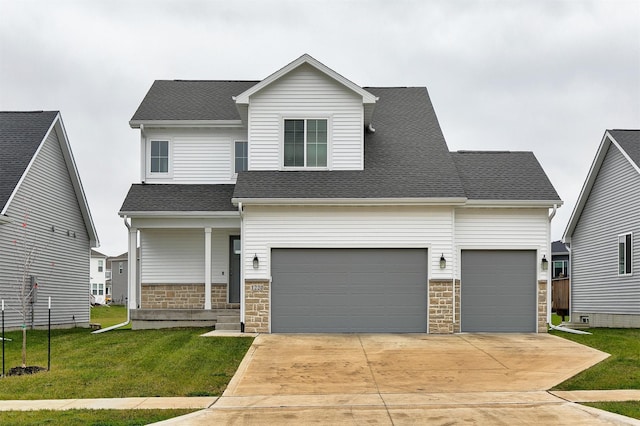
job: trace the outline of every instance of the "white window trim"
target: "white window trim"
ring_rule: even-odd
[[[241,142],[243,142],[247,144],[247,172],[249,168],[249,145],[247,140],[238,139],[232,141],[231,154],[231,158],[232,164],[231,168],[232,172],[232,176],[233,178],[237,178],[238,173],[235,169],[236,157],[235,149],[236,143]]]
[[[145,160],[146,164],[146,178],[173,178],[173,164],[174,160],[173,139],[169,137],[163,137],[151,137],[147,138],[146,143],[146,156]],[[153,141],[168,141],[168,152],[169,156],[168,161],[168,172],[151,172],[151,146]]]
[[[616,266],[617,272],[619,277],[631,277],[633,274],[633,250],[634,236],[633,232],[628,232],[617,235],[616,243]],[[631,248],[631,254],[630,258],[625,260],[628,262],[631,262],[631,273],[620,273],[619,264],[619,251],[620,237],[625,237],[625,240],[627,235],[631,236],[630,240]],[[625,252],[626,250],[626,240],[625,242]],[[625,272],[626,270],[626,262],[625,264]],[[626,258],[626,254],[625,257]]]
[[[324,171],[331,170],[332,158],[332,115],[312,114],[306,114],[304,115],[280,115],[279,120],[280,148],[279,157],[280,171]],[[306,155],[307,144],[306,139],[306,120],[327,120],[327,166],[323,167],[295,166],[284,166],[284,127],[285,120],[305,120],[305,128],[304,161],[307,162]]]

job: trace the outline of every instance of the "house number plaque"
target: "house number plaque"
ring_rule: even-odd
[[[254,284],[251,286],[251,290],[254,291],[263,291],[264,287],[262,284]]]

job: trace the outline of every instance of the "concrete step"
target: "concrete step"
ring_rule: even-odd
[[[235,322],[239,323],[240,321],[240,315],[238,314],[219,314],[217,317],[217,322],[220,323],[235,323]]]
[[[233,323],[229,322],[217,322],[215,326],[215,330],[236,331],[240,331],[241,329],[240,322],[238,318],[238,321]]]
[[[590,328],[590,327],[589,323],[573,322],[561,322],[560,326],[572,329],[580,330],[584,330]]]

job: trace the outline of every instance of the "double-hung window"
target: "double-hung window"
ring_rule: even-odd
[[[235,141],[234,156],[235,160],[234,165],[234,172],[236,173],[248,170],[248,142],[244,141]]]
[[[618,275],[630,275],[632,272],[632,236],[631,232],[626,234],[620,235],[618,237]]]
[[[323,168],[327,166],[328,128],[327,119],[284,119],[284,167],[292,167]]]
[[[98,272],[103,272],[103,260],[98,260]]]
[[[552,278],[560,278],[567,277],[567,262],[566,260],[563,260],[559,261],[553,261],[553,273]]]
[[[150,173],[169,173],[169,141],[165,140],[151,140],[150,167]]]

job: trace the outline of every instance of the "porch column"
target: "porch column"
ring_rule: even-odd
[[[204,253],[205,251],[205,299],[204,310],[211,310],[211,290],[212,292],[211,283],[212,272],[211,265],[211,244],[212,228],[205,228],[205,248]]]
[[[128,305],[130,310],[137,309],[137,285],[138,287],[137,278],[138,277],[137,270],[137,228],[130,227],[129,231],[128,240]]]

